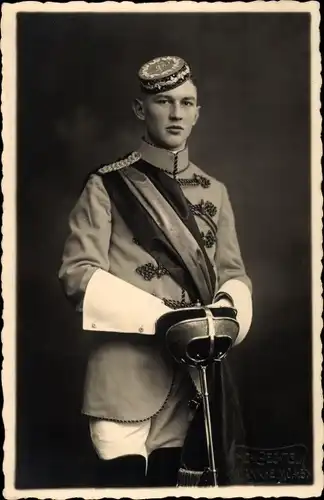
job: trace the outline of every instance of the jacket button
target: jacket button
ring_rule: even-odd
[[[145,332],[144,331],[144,328],[142,326],[137,330],[141,333]]]
[[[97,328],[96,324],[94,323],[92,323],[92,328],[95,328],[93,329]]]

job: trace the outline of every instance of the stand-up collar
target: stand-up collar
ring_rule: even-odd
[[[176,153],[167,150],[162,148],[157,147],[147,142],[143,139],[138,150],[140,153],[143,160],[164,171],[174,175],[175,176],[180,173],[187,169],[189,165],[188,147]]]

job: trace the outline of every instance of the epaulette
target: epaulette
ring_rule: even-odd
[[[110,164],[102,166],[98,171],[97,169],[97,173],[101,174],[105,174],[114,171],[118,170],[122,168],[128,167],[135,163],[141,159],[141,155],[139,152],[135,151],[129,155],[125,158]]]

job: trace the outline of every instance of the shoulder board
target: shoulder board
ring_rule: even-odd
[[[122,168],[128,167],[140,160],[141,156],[140,152],[135,151],[123,159],[107,165],[102,166],[98,171],[97,169],[97,173],[101,174],[105,174],[114,171],[118,170]]]

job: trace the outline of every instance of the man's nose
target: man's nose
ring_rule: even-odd
[[[182,109],[179,103],[172,103],[172,105],[170,107],[170,118],[173,120],[181,120],[183,117]]]

